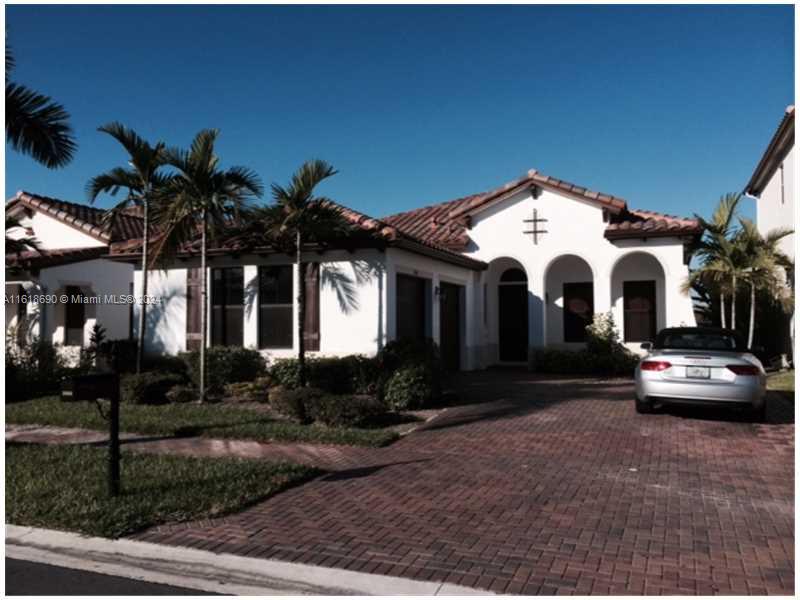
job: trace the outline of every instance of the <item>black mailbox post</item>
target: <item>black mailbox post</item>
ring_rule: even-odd
[[[94,402],[101,399],[107,399],[110,403],[109,413],[107,417],[109,424],[109,459],[108,478],[109,494],[116,497],[119,493],[120,485],[120,452],[119,429],[119,375],[110,371],[77,376],[64,381],[62,385],[62,401],[83,401]]]

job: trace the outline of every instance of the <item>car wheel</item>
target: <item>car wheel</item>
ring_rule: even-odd
[[[635,401],[636,412],[640,414],[647,414],[652,412],[652,406],[650,401],[646,399],[641,400],[637,397]]]
[[[766,422],[767,405],[765,400],[759,408],[750,408],[750,418],[752,422],[757,423],[762,423]]]

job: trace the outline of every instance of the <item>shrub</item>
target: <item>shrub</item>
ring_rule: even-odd
[[[384,413],[386,407],[373,397],[361,395],[333,394],[325,394],[311,397],[306,400],[307,404],[306,408],[308,416],[315,421],[331,427],[355,427],[363,424],[371,418]]]
[[[303,424],[310,422],[310,416],[307,409],[317,398],[324,395],[324,391],[311,387],[288,389],[279,386],[271,389],[269,394],[270,406],[278,412],[296,422]]]
[[[137,345],[136,340],[126,339],[106,340],[100,347],[100,354],[104,355],[110,367],[115,371],[121,373],[135,372],[136,363]]]
[[[166,392],[165,396],[168,402],[173,403],[186,403],[193,402],[199,399],[198,390],[191,386],[185,385],[176,385]]]
[[[395,410],[415,410],[428,405],[439,395],[433,381],[434,375],[423,365],[401,367],[390,376],[385,386],[384,397],[387,404]]]
[[[253,381],[266,373],[266,362],[261,354],[257,350],[240,347],[228,346],[216,346],[208,349],[206,353],[206,387],[209,394],[214,395],[222,395],[225,385],[233,383]],[[195,351],[182,355],[188,367],[189,378],[195,386],[199,386],[199,351]]]
[[[162,404],[168,402],[167,392],[175,386],[183,383],[181,377],[171,374],[153,372],[147,372],[139,374],[129,374],[122,377],[121,384],[121,402],[136,404]]]
[[[555,349],[546,349],[536,350],[533,354],[533,370],[542,373],[572,375],[627,376],[633,374],[639,357],[623,348],[622,350],[616,350],[603,353],[592,352],[585,350],[574,351]]]
[[[52,393],[60,393],[61,379],[86,371],[85,367],[76,369],[67,367],[64,359],[53,345],[38,338],[31,338],[26,335],[18,335],[16,331],[9,330],[6,335],[6,402],[20,400]]]
[[[377,392],[380,375],[376,360],[359,355],[351,355],[343,357],[317,358],[307,359],[306,363],[308,384],[332,394],[368,394]],[[289,389],[293,389],[299,387],[299,364],[296,358],[276,360],[271,366],[269,370],[271,377],[280,385]]]
[[[267,402],[270,385],[272,380],[267,376],[257,378],[254,382],[239,382],[225,385],[224,395],[226,399],[236,402]]]
[[[381,374],[378,391],[379,396],[385,398],[391,406],[395,406],[394,402],[388,400],[389,383],[399,371],[414,368],[421,368],[425,375],[427,383],[425,393],[430,389],[430,396],[425,399],[425,404],[439,399],[441,395],[444,372],[438,347],[431,339],[419,340],[402,339],[390,342],[379,352],[376,361]],[[397,386],[402,378],[409,375],[404,375],[398,381]],[[402,410],[399,405],[395,408]]]
[[[597,354],[604,354],[625,349],[619,342],[619,334],[611,311],[606,313],[599,313],[594,315],[592,323],[586,327],[586,335],[587,349],[590,353]]]
[[[143,356],[142,367],[143,371],[173,374],[181,377],[187,382],[189,378],[187,364],[180,356],[168,355],[159,355],[152,354]],[[133,368],[135,369],[135,357]]]

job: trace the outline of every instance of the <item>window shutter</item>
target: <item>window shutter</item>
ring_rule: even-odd
[[[305,319],[303,335],[306,349],[310,351],[320,351],[320,267],[319,263],[307,263],[305,266]]]
[[[201,269],[197,268],[187,268],[186,307],[186,347],[188,351],[199,350],[202,342],[201,327]]]

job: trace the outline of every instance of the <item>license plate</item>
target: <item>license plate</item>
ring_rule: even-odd
[[[710,378],[710,371],[709,367],[691,366],[686,366],[686,377],[689,378],[706,379]]]

